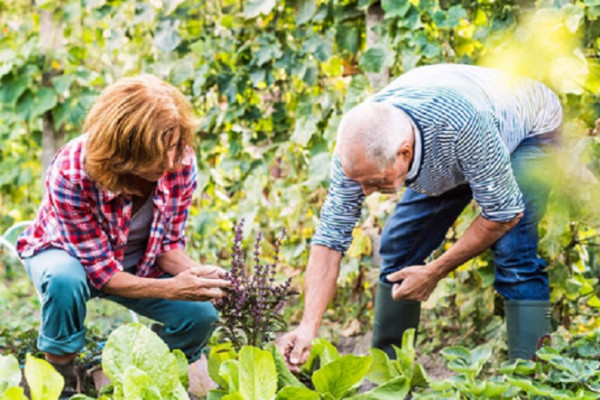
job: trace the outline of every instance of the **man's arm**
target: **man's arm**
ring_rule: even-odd
[[[207,278],[225,278],[226,271],[219,267],[210,265],[203,265],[192,259],[183,249],[178,248],[162,254],[157,258],[155,264],[162,270],[168,274],[175,276],[190,269],[195,270],[198,275]]]
[[[166,278],[162,279],[138,277],[129,273],[121,271],[115,273],[105,285],[101,289],[104,293],[130,298],[159,298],[173,300],[206,301],[211,299],[224,297],[225,293],[222,289],[230,286],[230,282],[226,280],[208,278],[201,276],[193,269],[188,269],[171,278]]]
[[[300,365],[307,361],[312,341],[317,335],[322,318],[329,303],[334,295],[342,256],[340,252],[320,245],[312,245],[305,278],[305,302],[302,320],[299,326],[280,340],[278,346],[284,355],[291,369],[297,371]]]
[[[475,219],[460,239],[447,251],[441,256],[427,265],[406,267],[394,273],[388,275],[387,279],[392,282],[402,280],[402,283],[393,285],[392,294],[393,300],[406,299],[426,301],[435,288],[437,282],[443,278],[460,265],[483,252],[498,240],[520,220],[523,214],[519,214],[516,218],[509,222],[496,222],[488,220],[480,215]]]

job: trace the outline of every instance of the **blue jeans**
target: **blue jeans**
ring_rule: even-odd
[[[511,155],[511,162],[514,175],[522,192],[525,205],[524,215],[518,223],[492,246],[495,265],[495,277],[494,288],[507,300],[549,300],[549,283],[545,261],[537,255],[538,239],[538,224],[545,211],[550,187],[549,179],[541,178],[539,172],[547,171],[551,146],[557,140],[556,135],[550,136],[531,137],[521,143]],[[407,266],[424,265],[426,259],[442,242],[447,231],[472,199],[472,192],[466,183],[436,197],[429,197],[407,188],[401,201],[386,224],[382,233],[380,254],[382,259],[380,281],[387,283],[386,275]]]
[[[42,351],[59,355],[81,351],[85,344],[85,331],[86,301],[93,297],[103,297],[118,303],[142,315],[160,322],[164,325],[158,333],[171,349],[177,348],[182,350],[190,363],[200,357],[202,349],[211,335],[218,317],[218,313],[210,302],[181,301],[149,298],[137,299],[105,294],[97,290],[89,284],[85,271],[79,260],[71,256],[67,252],[57,249],[49,249],[24,260],[27,272],[40,295],[42,305],[40,330],[38,340],[38,348]]]

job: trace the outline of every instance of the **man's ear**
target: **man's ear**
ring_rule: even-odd
[[[401,157],[402,159],[406,161],[410,161],[412,159],[413,153],[412,147],[411,145],[407,143],[402,143],[397,152],[397,155]]]

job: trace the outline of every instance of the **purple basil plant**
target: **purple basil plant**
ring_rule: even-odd
[[[228,277],[234,285],[228,292],[228,296],[220,300],[217,304],[220,314],[220,330],[225,339],[230,341],[238,351],[244,344],[259,347],[273,340],[276,332],[285,329],[287,325],[282,316],[282,310],[289,293],[290,278],[280,285],[275,282],[276,266],[279,259],[279,252],[281,243],[285,234],[285,228],[276,239],[274,245],[273,263],[261,262],[260,255],[260,244],[262,236],[259,231],[254,246],[253,257],[254,265],[253,270],[245,266],[246,258],[242,246],[243,236],[242,231],[244,219],[237,224],[233,241],[231,257],[231,269],[228,273]]]

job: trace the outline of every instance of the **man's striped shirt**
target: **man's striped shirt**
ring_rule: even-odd
[[[559,100],[553,92],[541,83],[528,79],[515,79],[499,71],[477,66],[443,64],[416,68],[398,78],[366,101],[389,103],[403,110],[411,119],[416,129],[415,160],[419,160],[416,168],[412,167],[405,185],[420,193],[436,196],[467,182],[486,219],[501,222],[511,221],[524,210],[522,195],[514,177],[510,162],[510,155],[524,139],[557,130],[562,123],[562,112]],[[329,193],[321,211],[320,224],[311,242],[345,253],[352,241],[352,231],[360,215],[364,196],[360,184],[348,178],[342,169],[339,159],[334,155],[331,172]]]

